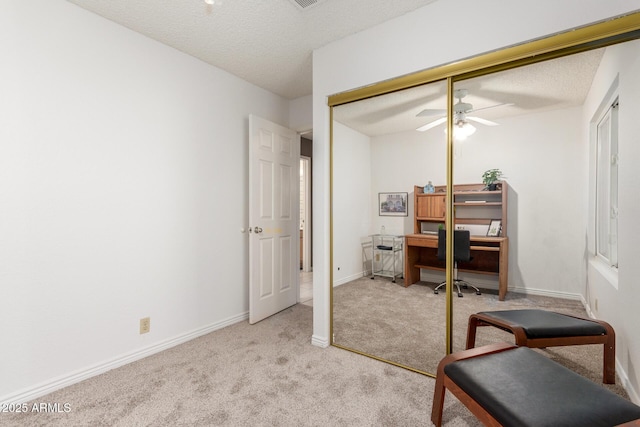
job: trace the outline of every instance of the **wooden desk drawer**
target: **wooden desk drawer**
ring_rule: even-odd
[[[407,246],[428,247],[433,248],[437,248],[438,246],[438,242],[437,238],[435,239],[431,238],[409,237],[407,237]]]

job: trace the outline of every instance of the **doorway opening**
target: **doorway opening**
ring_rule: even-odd
[[[299,301],[302,303],[308,303],[312,300],[313,288],[312,257],[312,180],[311,176],[312,166],[312,140],[303,135],[300,141],[301,145],[300,154],[300,195],[299,199],[300,203],[300,276],[299,281],[300,297]]]

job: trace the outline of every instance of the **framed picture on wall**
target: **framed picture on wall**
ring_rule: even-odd
[[[487,237],[499,237],[501,232],[501,220],[491,220],[487,233]]]
[[[379,216],[408,216],[408,192],[385,192],[383,193],[379,193]]]

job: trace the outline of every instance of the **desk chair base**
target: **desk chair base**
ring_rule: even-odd
[[[470,287],[474,289],[476,293],[476,295],[481,295],[481,294],[480,290],[476,287],[463,280],[458,279],[454,279],[454,285],[455,285],[457,289],[457,293],[458,297],[463,297],[463,295],[461,291],[461,286],[462,284],[462,288],[467,289],[466,288]],[[446,286],[446,281],[441,283],[434,289],[434,294],[438,294],[440,289],[441,288],[445,286]]]
[[[477,295],[481,295],[480,290],[476,287],[465,281],[461,279],[458,279],[458,274],[457,261],[454,264],[454,285],[456,286],[457,290],[458,297],[463,297],[460,287],[461,284],[464,289],[466,289],[469,287],[473,288]],[[440,289],[446,285],[446,280],[437,286],[434,290],[434,294],[438,294]]]

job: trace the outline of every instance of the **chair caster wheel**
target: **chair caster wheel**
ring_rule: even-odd
[[[375,278],[376,277],[371,277],[371,280],[374,280]]]
[[[476,295],[481,295],[481,293],[482,292],[478,291],[477,290]]]
[[[437,296],[438,292],[437,290],[436,290],[434,290],[434,294],[436,294]]]
[[[458,297],[462,298],[464,296],[462,295],[464,294],[460,293],[459,292]]]

